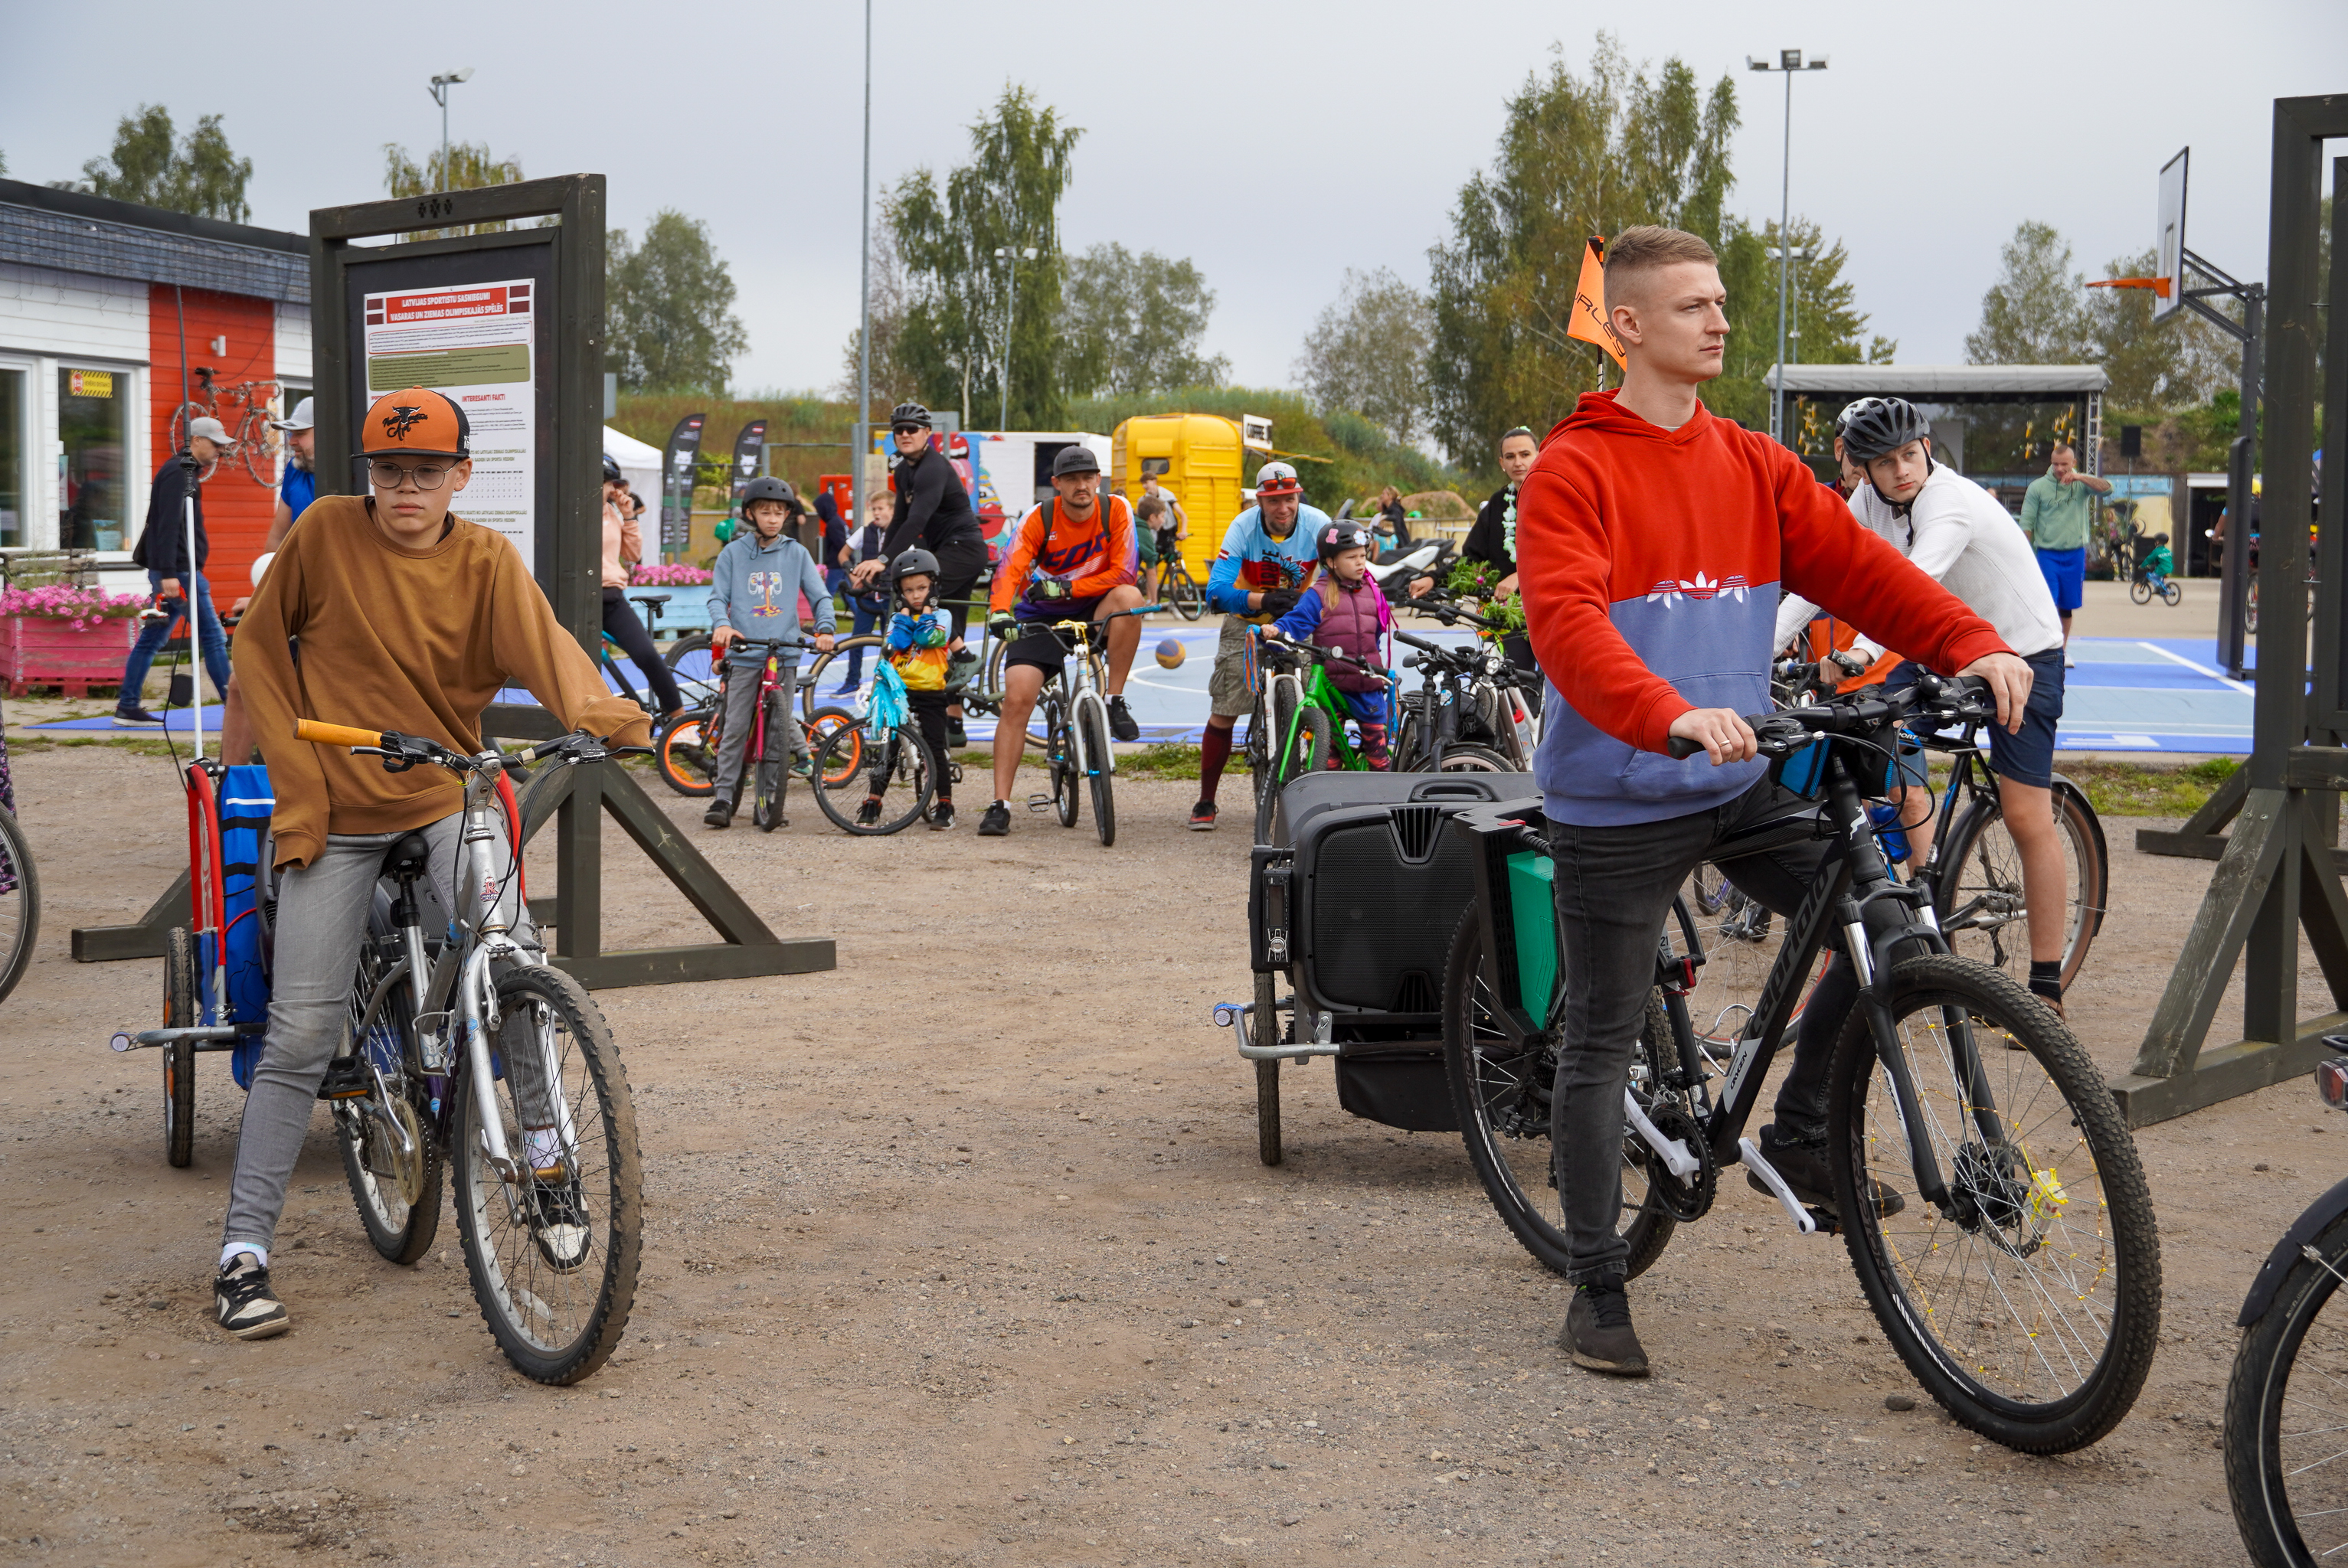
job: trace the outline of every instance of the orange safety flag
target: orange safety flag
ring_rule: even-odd
[[[1597,235],[1589,238],[1581,263],[1575,301],[1570,315],[1568,336],[1598,344],[1621,368],[1625,364],[1621,342],[1610,323],[1604,303],[1603,268],[1604,240]]]

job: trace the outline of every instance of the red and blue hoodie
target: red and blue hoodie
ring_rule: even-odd
[[[1518,562],[1529,637],[1551,693],[1533,771],[1551,820],[1582,825],[1632,825],[1677,817],[1723,804],[1749,788],[1767,765],[1761,760],[1714,767],[1702,753],[1682,762],[1668,756],[1669,725],[1697,706],[1767,712],[1774,620],[1781,585],[1818,604],[1885,645],[1943,674],[2006,647],[1991,626],[1854,518],[1846,504],[1783,445],[1697,407],[1688,423],[1669,430],[1618,407],[1612,393],[1584,393],[1573,412],[1551,431],[1519,491]]]

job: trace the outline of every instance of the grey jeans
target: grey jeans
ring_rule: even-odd
[[[270,1246],[326,1067],[346,1038],[350,993],[372,901],[386,852],[405,833],[330,835],[315,861],[282,876],[276,917],[271,1001],[263,1054],[254,1072],[242,1122],[222,1243]],[[418,829],[431,847],[427,886],[418,888],[422,928],[429,938],[447,928],[462,824],[461,812]],[[538,938],[519,902],[519,878],[504,876],[508,843],[499,814],[491,813],[493,858],[501,881],[499,905],[518,942],[535,947]]]
[[[1620,1234],[1624,1089],[1654,979],[1656,952],[1674,895],[1718,841],[1746,823],[1801,807],[1802,802],[1765,777],[1743,795],[1716,808],[1658,822],[1612,826],[1550,825],[1566,1009],[1552,1100],[1552,1147],[1568,1235],[1570,1280],[1576,1284],[1622,1272],[1628,1251]],[[1795,1063],[1776,1099],[1778,1132],[1805,1143],[1824,1135],[1827,1057],[1857,989],[1848,958],[1838,954],[1814,992],[1797,1030]],[[1810,839],[1721,863],[1723,873],[1745,894],[1785,918],[1795,913],[1824,854],[1824,842]]]
[[[724,709],[715,784],[716,796],[735,799],[753,725],[756,702],[761,677],[761,666],[727,663],[725,674]],[[795,712],[795,694],[798,671],[796,650],[785,651],[778,661],[778,679],[774,692],[778,711],[770,712],[760,765],[762,782],[771,788],[778,783],[786,737],[792,758],[806,758],[810,753]]]

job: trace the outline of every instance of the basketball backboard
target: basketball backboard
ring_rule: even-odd
[[[2168,284],[2165,291],[2157,291],[2151,316],[2158,322],[2184,306],[2187,192],[2189,147],[2183,149],[2159,170],[2156,274]]]

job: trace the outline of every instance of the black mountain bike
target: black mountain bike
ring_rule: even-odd
[[[1700,1219],[1713,1204],[1721,1169],[1741,1162],[1773,1191],[1800,1232],[1840,1229],[1864,1293],[1889,1341],[1928,1391],[1964,1425],[2006,1446],[2040,1454],[2073,1450],[2108,1433],[2136,1400],[2157,1346],[2161,1267],[2155,1218],[2135,1145],[2099,1071],[2059,1018],[2004,974],[1951,952],[1927,914],[1930,892],[1895,881],[1880,854],[1863,796],[1862,780],[1879,794],[1902,719],[1984,717],[1981,682],[1927,678],[1910,691],[1751,717],[1767,757],[1824,744],[1823,812],[1803,807],[1751,827],[1716,860],[1822,835],[1828,846],[1713,1096],[1713,1069],[1692,1028],[1686,996],[1705,957],[1684,897],[1658,948],[1656,986],[1626,1091],[1620,1226],[1634,1274],[1660,1256],[1676,1225]],[[1444,987],[1446,1066],[1471,1160],[1502,1218],[1537,1259],[1562,1272],[1567,1241],[1555,1210],[1550,1101],[1565,1008],[1549,890],[1549,840],[1538,801],[1461,813],[1453,830],[1471,835],[1478,896],[1454,938]],[[1820,952],[1831,943],[1849,955],[1864,987],[1832,1045],[1828,1115],[1833,1208],[1804,1206],[1743,1132]]]

